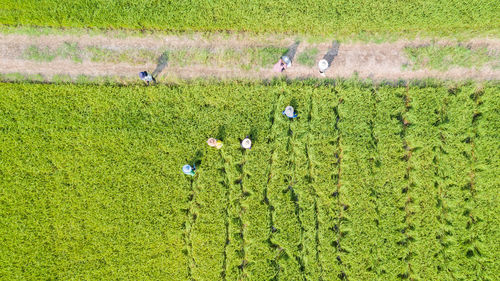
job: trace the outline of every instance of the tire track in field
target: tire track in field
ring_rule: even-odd
[[[320,246],[319,234],[318,203],[317,201],[319,196],[314,185],[313,186],[314,178],[314,171],[313,173],[314,166],[311,154],[309,150],[311,134],[311,124],[313,107],[313,103],[312,94],[310,95],[309,106],[308,122],[307,139],[305,149],[307,159],[308,173],[308,187],[311,191],[311,194],[314,200],[314,208],[315,240],[315,256],[316,262],[319,267],[319,281],[323,281],[323,267],[319,255],[320,249],[319,244]]]
[[[412,202],[412,198],[410,197],[409,192],[410,188],[412,188],[412,184],[410,178],[411,169],[410,160],[412,156],[412,149],[409,145],[406,139],[407,129],[410,124],[405,115],[407,115],[411,107],[411,101],[409,95],[409,86],[407,83],[406,88],[406,92],[404,97],[405,103],[405,111],[403,115],[402,122],[403,127],[402,134],[402,144],[407,152],[406,158],[407,166],[405,177],[408,181],[407,187],[403,188],[403,193],[407,194],[404,210],[405,212],[405,221],[406,227],[403,231],[405,235],[406,239],[400,242],[401,245],[406,247],[408,251],[407,255],[404,259],[408,266],[408,272],[398,276],[402,279],[414,280],[411,275],[412,271],[412,267],[410,262],[412,254],[409,249],[409,245],[414,239],[408,235],[408,230],[414,229],[410,222],[410,218],[412,214],[409,209]]]

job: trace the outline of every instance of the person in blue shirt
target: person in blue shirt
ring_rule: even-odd
[[[183,173],[187,175],[193,176],[195,175],[195,171],[196,167],[195,169],[194,164],[192,168],[189,164],[187,164],[182,167],[182,169]]]
[[[146,71],[142,71],[144,72],[140,72],[139,75],[140,79],[147,83],[147,85],[149,85],[151,81],[156,83],[156,81],[154,77]]]

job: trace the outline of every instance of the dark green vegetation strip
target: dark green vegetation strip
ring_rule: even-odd
[[[249,83],[212,83],[157,87],[76,85],[1,84],[0,113],[0,240],[0,275],[6,279],[121,279],[154,280],[168,278],[175,280],[365,280],[494,280],[498,273],[497,255],[500,224],[497,214],[500,210],[498,191],[500,123],[500,87],[493,85],[482,86],[466,85],[456,88],[441,86],[403,87],[373,86],[350,82],[319,86],[312,83],[287,83],[278,81],[268,85]],[[291,121],[280,113],[285,105],[294,105],[300,117]],[[184,163],[196,163],[197,173],[194,177],[182,175],[181,168]],[[217,137],[225,142],[221,151],[206,146],[207,137]],[[254,145],[250,151],[240,150],[239,139],[251,136]]]
[[[104,0],[78,0],[74,1],[38,0],[0,0],[0,23],[11,25],[26,25],[60,27],[86,27],[109,28],[144,29],[178,31],[234,31],[304,33],[315,35],[335,34],[340,35],[386,32],[392,32],[404,34],[421,32],[436,35],[447,35],[462,31],[471,31],[480,32],[498,30],[500,26],[498,19],[500,7],[496,1],[484,0],[456,0],[440,1],[436,0],[396,1],[385,0],[381,1],[346,0],[336,1],[322,0],[280,1],[270,0],[246,1],[242,0],[230,1],[184,1],[118,0],[114,1]]]

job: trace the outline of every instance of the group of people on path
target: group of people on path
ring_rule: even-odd
[[[286,53],[280,57],[277,63],[273,67],[273,71],[281,73],[292,66],[292,61],[294,57],[300,42],[296,41],[293,45],[292,44]],[[340,45],[338,41],[333,41],[332,46],[318,63],[319,72],[321,76],[325,77],[325,72],[331,65],[334,59],[338,55],[339,45]],[[145,82],[148,86],[153,83],[157,83],[156,82],[155,76],[161,72],[165,67],[167,63],[168,58],[168,54],[164,53],[159,59],[159,63],[153,74],[149,74],[146,70],[139,73],[140,79]]]
[[[281,113],[290,119],[293,119],[298,117],[297,113],[296,113],[294,108],[291,106],[287,106],[283,112]],[[182,168],[183,173],[187,175],[194,176],[196,168],[195,164],[191,165],[189,164],[185,164]],[[210,138],[206,141],[209,146],[217,149],[221,149],[223,146],[223,142],[214,138]],[[241,148],[245,150],[251,150],[252,146],[252,142],[249,136],[246,136],[240,143]]]

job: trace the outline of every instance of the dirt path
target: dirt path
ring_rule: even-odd
[[[294,38],[240,35],[216,35],[204,36],[199,34],[180,36],[153,36],[122,38],[84,35],[43,35],[37,36],[10,34],[0,34],[0,73],[39,74],[49,80],[56,75],[68,75],[75,78],[80,75],[93,76],[114,76],[132,79],[137,77],[138,72],[145,70],[152,71],[156,66],[154,58],[144,63],[136,63],[124,61],[96,61],[82,52],[87,47],[96,47],[118,53],[130,50],[145,50],[158,54],[167,49],[189,50],[197,48],[231,50],[271,46],[285,48],[294,42]],[[348,78],[354,75],[378,81],[382,80],[417,79],[431,78],[461,80],[471,79],[476,80],[500,80],[500,68],[487,66],[479,68],[451,68],[445,71],[427,69],[415,70],[404,66],[411,64],[404,52],[405,47],[429,44],[431,40],[417,40],[415,41],[399,41],[391,43],[349,43],[340,45],[339,54],[325,74],[327,78]],[[159,75],[159,81],[167,81],[173,79],[188,79],[204,77],[229,79],[234,78],[266,79],[283,75],[292,78],[321,78],[315,65],[329,48],[330,43],[312,43],[302,42],[298,48],[293,66],[281,74],[272,71],[272,65],[261,66],[256,65],[244,70],[237,62],[224,64],[218,63],[192,64],[188,63],[189,67],[169,66]],[[52,59],[38,60],[26,56],[26,51],[34,46],[43,50],[54,50],[66,43],[76,44],[81,52],[81,62],[59,56]],[[500,39],[475,39],[464,43],[471,47],[484,47],[500,54]],[[297,60],[298,55],[312,48],[319,50],[314,58],[314,66],[301,65]],[[440,41],[435,44],[448,45],[457,43],[448,41]]]

